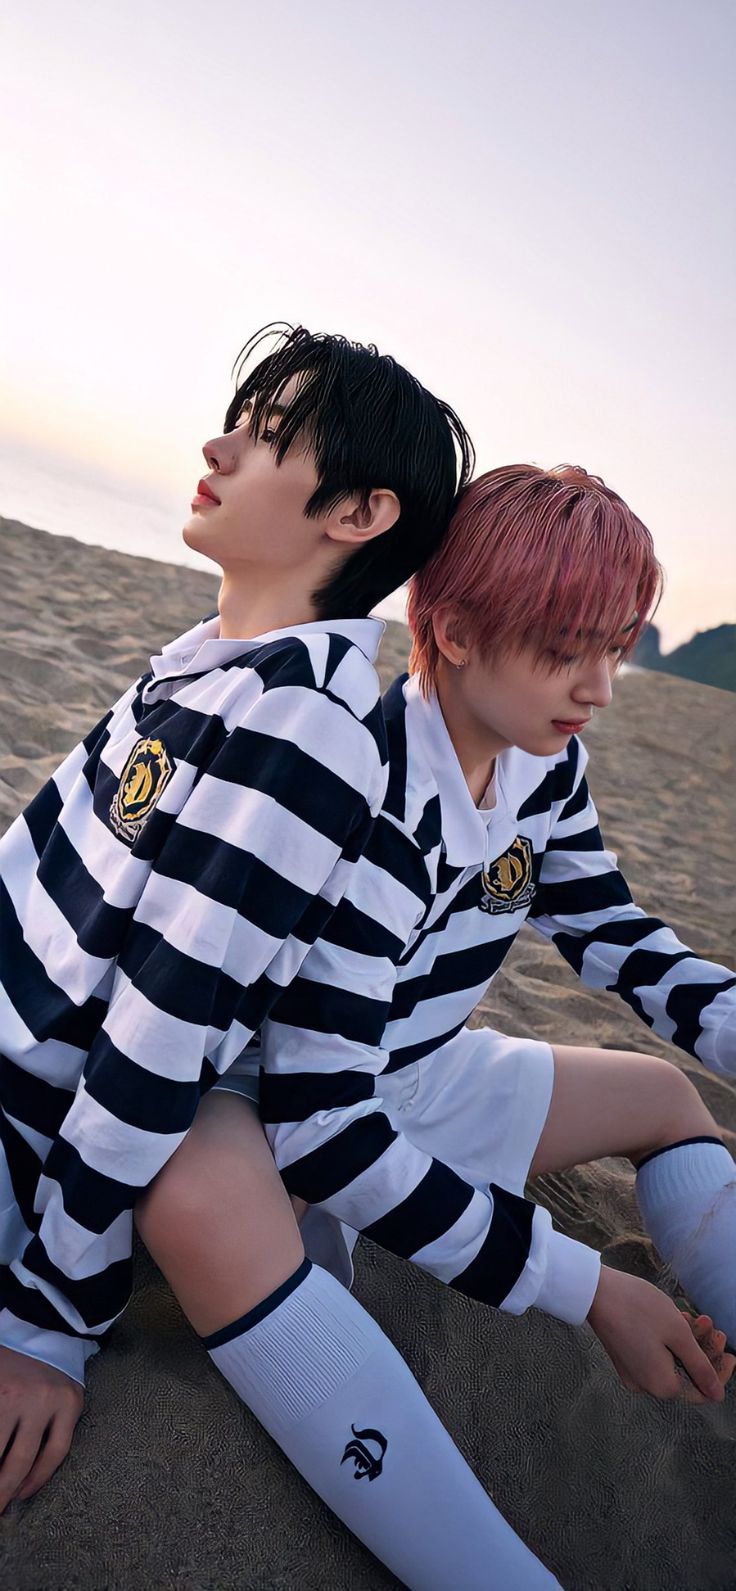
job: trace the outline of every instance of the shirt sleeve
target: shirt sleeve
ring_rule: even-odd
[[[265,691],[194,781],[156,856],[117,961],[107,1014],[93,1042],[75,1096],[47,1155],[36,1195],[37,1229],[3,1276],[7,1307],[35,1333],[96,1338],[104,1333],[128,1300],[130,1285],[133,1204],[187,1135],[202,1094],[252,1037],[335,909],[370,833],[386,787],[385,755],[374,724],[357,718],[331,693],[287,687]],[[58,1364],[60,1358],[37,1350],[13,1341],[8,1344]]]
[[[394,1253],[411,1260],[468,1296],[517,1314],[534,1304],[574,1324],[586,1319],[597,1286],[600,1262],[597,1252],[554,1231],[547,1211],[497,1185],[476,1189],[447,1164],[418,1148],[404,1133],[396,1131],[383,1107],[380,1075],[390,1057],[381,1046],[397,979],[397,965],[427,894],[419,863],[397,853],[398,842],[383,815],[351,884],[319,943],[311,950],[291,988],[275,1006],[262,1033],[261,1116],[283,1180],[290,1193],[322,1208]]]
[[[650,1028],[700,1061],[710,1070],[728,1076],[736,1075],[736,976],[725,967],[707,960],[688,948],[662,920],[650,916],[635,905],[614,853],[606,849],[584,772],[587,759],[581,745],[575,788],[554,821],[541,866],[537,893],[528,918],[531,926],[553,943],[587,987],[615,991]]]
[[[0,1344],[58,1369],[84,1385],[86,1360],[98,1350],[94,1341],[73,1334],[67,1322],[33,1284],[27,1287],[16,1275],[13,1257],[25,1248],[32,1236],[23,1218],[6,1164],[6,1140],[9,1135],[15,1141],[16,1157],[22,1167],[26,1158],[24,1141],[12,1121],[12,1108],[6,1111],[4,1096],[0,1106],[1,1141],[0,1146],[0,1251],[3,1261],[0,1265]],[[89,757],[99,755],[107,739],[111,722],[125,713],[147,679],[147,674],[129,686],[79,743],[73,746],[27,809],[16,818],[1,841],[4,850],[11,849],[24,826],[35,830],[36,814],[40,812],[42,823],[47,824],[60,810],[65,792]],[[33,1171],[28,1167],[28,1184],[33,1186]],[[43,1119],[46,1114],[42,1104],[38,1115]],[[39,1094],[43,1089],[43,1078],[38,1081]],[[11,1298],[17,1313],[9,1304]]]

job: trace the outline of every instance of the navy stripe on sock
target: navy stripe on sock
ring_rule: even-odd
[[[679,1148],[698,1143],[710,1143],[725,1147],[722,1139],[714,1136],[703,1135],[684,1139],[651,1152],[643,1157],[637,1164],[637,1171],[650,1161],[657,1157]]]
[[[282,1284],[269,1296],[237,1320],[207,1336],[200,1339],[208,1351],[223,1345],[246,1332],[279,1307],[283,1302],[306,1278],[312,1268],[311,1262],[306,1256],[296,1272]]]

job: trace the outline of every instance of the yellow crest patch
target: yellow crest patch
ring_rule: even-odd
[[[482,881],[484,894],[480,904],[481,909],[490,913],[500,913],[518,910],[529,905],[537,890],[532,878],[533,849],[530,840],[518,834],[509,849],[482,871]]]
[[[162,741],[156,738],[140,739],[134,746],[121,775],[118,787],[110,807],[111,825],[119,837],[132,847],[138,837],[148,816],[152,811],[173,774],[175,766]]]

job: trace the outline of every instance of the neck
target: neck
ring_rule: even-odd
[[[245,639],[274,630],[315,621],[319,617],[310,592],[320,583],[306,579],[304,570],[272,572],[249,567],[245,570],[224,570],[218,597],[221,639]]]
[[[494,773],[496,758],[509,744],[476,718],[463,696],[455,671],[441,659],[436,682],[438,700],[448,732],[470,793],[475,805],[481,801]]]

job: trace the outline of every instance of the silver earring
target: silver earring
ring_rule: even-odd
[[[467,663],[467,659],[460,660],[455,666],[459,671],[466,667]]]

